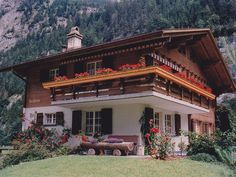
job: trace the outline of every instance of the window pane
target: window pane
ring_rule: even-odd
[[[160,128],[160,120],[159,113],[155,112],[154,122],[154,126],[158,128]]]

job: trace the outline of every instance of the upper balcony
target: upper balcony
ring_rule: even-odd
[[[130,67],[128,66],[123,68],[119,71],[115,71],[108,69],[101,70],[98,75],[89,75],[86,73],[77,74],[75,78],[69,79],[61,77],[57,78],[57,81],[47,82],[43,83],[43,87],[46,89],[51,89],[51,98],[53,102],[76,100],[81,98],[102,97],[108,96],[121,95],[133,93],[141,93],[147,91],[153,91],[158,92],[164,95],[170,96],[189,103],[195,105],[208,109],[212,100],[215,100],[216,96],[211,93],[211,89],[207,87],[202,84],[196,82],[192,79],[186,77],[182,74],[178,72],[174,72],[169,68],[164,65],[162,66],[153,66],[145,67],[141,65],[137,65],[134,67]]]

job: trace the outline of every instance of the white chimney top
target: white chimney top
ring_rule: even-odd
[[[81,33],[80,35],[79,28],[80,27],[74,26],[76,27],[72,27],[70,32],[71,33],[67,34],[67,50],[79,48],[81,48],[82,44],[81,41],[82,43],[82,39],[83,37]]]

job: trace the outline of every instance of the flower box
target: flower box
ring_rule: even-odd
[[[172,68],[166,65],[163,65],[159,66],[160,68],[168,72],[171,72],[172,70]]]
[[[136,69],[143,68],[146,66],[143,64],[137,63],[139,64],[129,64],[121,65],[123,66],[119,67],[119,70],[123,71],[127,70]]]
[[[107,74],[116,72],[118,72],[110,68],[104,68],[102,69],[96,71],[96,72],[98,75],[101,74]]]
[[[54,76],[54,81],[60,81],[67,80],[69,79],[65,76],[56,76],[55,78]]]
[[[85,72],[81,73],[77,74],[76,72],[75,77],[76,78],[85,77],[91,75],[87,72]]]

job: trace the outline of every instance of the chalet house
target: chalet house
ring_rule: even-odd
[[[182,29],[164,30],[88,47],[81,47],[83,37],[78,27],[73,27],[68,35],[68,45],[61,53],[1,69],[0,71],[12,71],[26,82],[23,129],[27,128],[32,121],[50,128],[56,128],[59,132],[63,127],[72,129],[72,133],[76,134],[80,131],[93,134],[97,132],[110,135],[124,137],[137,137],[136,143],[142,148],[143,142],[141,137],[139,120],[143,114],[147,119],[153,119],[155,126],[164,132],[172,135],[173,141],[188,141],[187,137],[180,136],[180,130],[209,134],[214,131],[215,119],[216,97],[223,93],[235,91],[235,86],[229,73],[212,34],[209,29]]]

